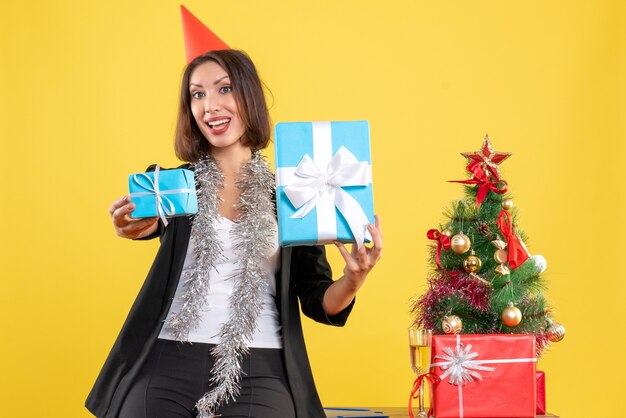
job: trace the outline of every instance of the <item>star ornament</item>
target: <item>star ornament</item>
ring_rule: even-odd
[[[466,169],[475,174],[475,170],[479,167],[484,173],[488,173],[496,180],[500,180],[499,164],[513,154],[509,152],[496,152],[494,151],[488,136],[487,134],[479,151],[460,153],[465,157],[472,160]]]

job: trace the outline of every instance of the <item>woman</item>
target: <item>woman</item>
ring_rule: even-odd
[[[217,414],[226,417],[325,417],[315,389],[303,339],[298,306],[298,298],[304,314],[319,322],[339,326],[344,324],[354,303],[355,294],[382,254],[382,237],[378,217],[368,228],[373,238],[374,247],[348,250],[340,242],[336,244],[346,263],[342,278],[333,282],[323,246],[279,248],[277,243],[273,177],[259,151],[269,143],[270,122],[261,84],[254,65],[244,52],[232,50],[210,51],[190,62],[183,76],[175,145],[177,157],[192,163],[184,166],[194,170],[198,189],[199,210],[195,217],[174,217],[166,228],[156,219],[132,219],[129,214],[135,209],[128,195],[113,203],[110,211],[117,235],[132,239],[148,239],[160,236],[161,245],[153,265],[87,401],[87,408],[98,417],[138,418],[143,417],[209,417]]]

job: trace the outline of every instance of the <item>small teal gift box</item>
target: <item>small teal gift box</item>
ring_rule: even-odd
[[[131,201],[137,206],[130,216],[134,218],[143,218],[159,216],[165,225],[169,224],[165,218],[183,215],[196,214],[198,209],[194,177],[193,171],[183,169],[161,170],[158,164],[154,171],[129,175],[129,191]]]
[[[344,121],[340,122],[298,122],[278,123],[275,128],[275,150],[277,194],[278,227],[279,245],[284,246],[326,244],[336,241],[356,243],[359,247],[366,241],[372,241],[366,225],[374,222],[369,125],[367,121]]]

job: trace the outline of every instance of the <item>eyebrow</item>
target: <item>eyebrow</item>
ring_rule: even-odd
[[[227,78],[229,78],[229,76],[227,75],[224,76],[215,81],[213,84],[216,85],[223,80]]]
[[[226,75],[222,77],[213,82],[213,85],[217,85],[218,84],[225,79],[230,78],[228,77],[230,76]],[[200,84],[194,83],[190,83],[190,87],[194,86],[197,87],[204,87]]]

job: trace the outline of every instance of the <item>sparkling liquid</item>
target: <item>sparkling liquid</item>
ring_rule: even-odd
[[[428,372],[429,370],[431,355],[431,346],[422,346],[410,345],[410,356],[411,366],[413,370],[416,374],[423,374]]]

